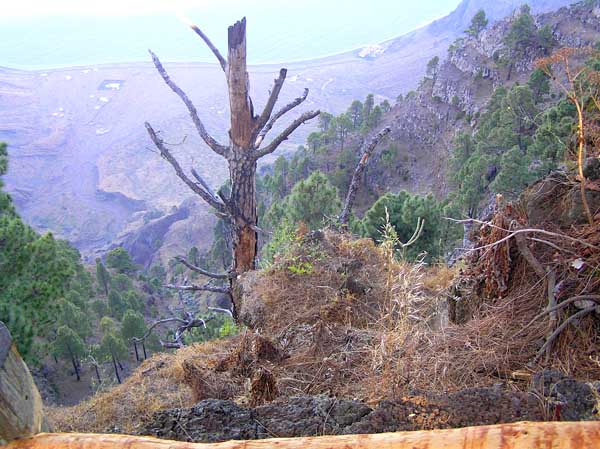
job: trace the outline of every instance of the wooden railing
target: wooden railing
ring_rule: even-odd
[[[594,449],[600,447],[600,422],[547,422],[533,423],[524,422],[518,423],[429,431],[419,431],[361,435],[350,435],[295,438],[277,438],[264,440],[242,441],[232,441],[210,444],[178,442],[147,437],[101,434],[43,434],[27,439],[15,441],[9,444],[7,449],[57,449],[61,448],[76,449],[443,449]]]

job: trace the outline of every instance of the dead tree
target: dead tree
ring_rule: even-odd
[[[156,55],[150,52],[155,66],[165,83],[183,101],[200,136],[210,149],[227,160],[231,185],[230,197],[216,194],[195,170],[191,170],[189,176],[171,152],[162,136],[146,121],[145,126],[153,142],[160,152],[161,156],[171,164],[180,179],[216,211],[218,216],[227,221],[231,229],[233,248],[233,263],[229,273],[223,274],[203,272],[208,278],[228,279],[230,284],[227,290],[232,296],[235,314],[240,305],[235,283],[238,275],[255,269],[257,253],[257,219],[255,178],[258,159],[275,151],[298,127],[319,114],[318,110],[303,113],[269,143],[263,145],[266,136],[277,120],[304,101],[308,93],[307,89],[297,98],[274,113],[274,108],[288,72],[283,67],[274,82],[264,109],[259,115],[255,114],[253,104],[249,94],[249,82],[246,59],[246,20],[244,18],[228,28],[228,52],[226,60],[204,33],[195,25],[190,25],[193,31],[200,36],[216,57],[226,77],[230,108],[230,118],[229,141],[227,145],[218,142],[206,130],[196,108],[184,91],[172,80]],[[189,290],[222,291],[222,287],[217,287],[209,284],[192,286],[175,286]]]
[[[347,226],[355,199],[361,177],[366,167],[366,165],[374,150],[382,138],[383,138],[392,130],[388,127],[385,127],[380,131],[365,145],[360,159],[355,169],[346,197],[342,212],[339,218],[339,222],[343,227]]]

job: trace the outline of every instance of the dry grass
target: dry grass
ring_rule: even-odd
[[[194,402],[190,389],[184,381],[184,365],[191,360],[202,358],[213,361],[220,352],[227,349],[228,341],[221,341],[189,346],[173,354],[164,353],[155,355],[144,362],[122,384],[97,394],[91,398],[75,406],[69,407],[51,407],[46,410],[54,431],[66,432],[84,431],[89,432],[117,431],[127,433],[134,433],[141,423],[152,415],[155,411],[163,409],[189,406]]]
[[[439,393],[477,386],[490,386],[501,380],[512,382],[512,373],[541,369],[542,364],[527,367],[547,335],[547,318],[542,319],[523,329],[546,305],[545,284],[517,252],[514,243],[475,254],[460,270],[396,261],[389,245],[376,246],[372,241],[327,231],[317,238],[311,235],[268,270],[252,273],[246,280],[244,304],[261,305],[253,318],[254,328],[232,338],[187,347],[174,354],[161,354],[147,361],[122,385],[100,394],[75,407],[51,410],[51,416],[58,431],[104,431],[116,428],[123,432],[135,432],[157,409],[190,406],[194,401],[207,398],[228,398],[242,404],[257,405],[277,398],[309,394],[324,394],[373,402],[408,395],[416,391]],[[567,329],[558,340],[549,364],[586,379],[596,378],[599,366],[596,322],[589,316],[577,326]],[[462,325],[448,323],[447,302],[451,284],[464,279],[470,280],[463,300],[471,303],[471,317]],[[571,259],[559,259],[550,246],[536,244],[535,253],[542,263],[564,268]],[[598,270],[589,274],[577,274],[576,282],[565,289],[565,294],[580,292],[582,288],[598,288]],[[599,238],[598,233],[580,229],[572,235],[592,241]],[[504,237],[502,232],[483,234],[482,244]],[[508,217],[498,217],[497,223],[509,223]],[[599,255],[587,254],[589,261],[598,259]],[[526,386],[516,382],[515,389]],[[559,279],[573,273],[560,274]],[[570,250],[579,251],[575,244]]]

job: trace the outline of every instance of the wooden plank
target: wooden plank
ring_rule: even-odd
[[[22,438],[36,434],[47,429],[44,418],[42,400],[27,366],[20,356],[6,326],[0,321],[0,444],[18,438]]]
[[[159,449],[266,449],[270,448],[285,449],[485,449],[577,449],[600,447],[600,422],[522,422],[509,424],[429,431],[402,432],[364,435],[350,435],[296,438],[282,438],[248,441],[231,441],[220,443],[209,444],[178,442],[147,437],[106,434],[41,434],[32,438],[11,442],[6,449]]]

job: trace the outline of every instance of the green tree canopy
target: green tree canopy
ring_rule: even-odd
[[[96,277],[98,284],[102,289],[107,297],[108,295],[108,291],[110,284],[110,275],[108,271],[102,262],[100,258],[96,258]]]
[[[442,249],[441,240],[444,224],[442,218],[442,205],[431,195],[423,196],[410,194],[404,190],[397,194],[388,193],[379,198],[365,214],[363,219],[357,224],[358,232],[364,236],[369,237],[377,241],[381,241],[386,222],[386,209],[389,216],[389,222],[394,228],[401,242],[406,242],[413,236],[419,219],[424,220],[424,226],[421,235],[414,245],[407,248],[404,255],[409,259],[416,259],[421,253],[426,253],[429,260],[440,257]]]
[[[136,267],[133,263],[129,254],[125,249],[121,247],[117,247],[110,251],[106,256],[106,265],[110,268],[114,269],[119,272],[127,274],[132,273],[136,271]]]
[[[57,336],[53,344],[53,352],[59,356],[71,361],[78,380],[80,380],[79,363],[79,359],[85,355],[86,347],[83,341],[75,331],[66,325],[61,325],[57,331]]]
[[[128,341],[135,337],[136,338],[141,338],[145,333],[147,328],[143,317],[141,313],[130,309],[128,309],[123,316],[121,323],[121,334],[126,341]]]
[[[286,220],[290,223],[297,225],[301,222],[305,223],[310,229],[317,229],[321,227],[327,217],[331,217],[340,212],[341,208],[341,203],[338,197],[337,189],[331,185],[325,176],[319,172],[313,172],[308,178],[297,183],[292,189],[289,195],[285,197],[283,201],[275,203],[267,213],[266,218],[267,221],[274,229],[282,220]]]
[[[471,23],[469,27],[465,32],[467,34],[473,37],[478,37],[481,31],[487,26],[488,22],[485,12],[482,8],[472,17]]]

